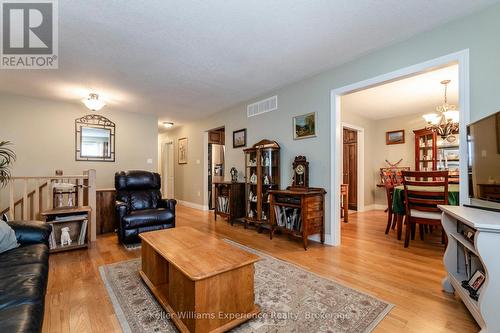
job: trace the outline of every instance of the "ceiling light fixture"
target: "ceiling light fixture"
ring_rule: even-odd
[[[163,122],[163,126],[166,128],[170,128],[174,126],[174,123],[172,122]]]
[[[89,110],[94,111],[98,111],[102,109],[106,104],[106,103],[99,99],[99,95],[95,93],[90,93],[88,98],[83,100],[82,101]]]
[[[458,132],[459,126],[459,112],[456,106],[448,103],[447,98],[447,87],[451,80],[444,80],[440,82],[444,87],[444,103],[436,107],[437,113],[424,114],[423,117],[428,124],[427,128],[434,130],[444,139],[450,135]]]

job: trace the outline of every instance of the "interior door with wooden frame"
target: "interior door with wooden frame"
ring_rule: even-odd
[[[348,184],[348,208],[352,210],[357,210],[357,191],[358,169],[357,165],[358,159],[357,153],[358,153],[357,131],[347,128],[343,128],[343,184]]]

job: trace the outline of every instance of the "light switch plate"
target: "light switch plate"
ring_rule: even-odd
[[[152,158],[148,158],[147,160],[147,164],[153,164],[153,159]]]

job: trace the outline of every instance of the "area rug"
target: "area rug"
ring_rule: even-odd
[[[259,316],[235,328],[230,332],[253,332],[257,333],[268,332],[280,333],[285,332],[323,332],[327,333],[338,332],[370,332],[389,312],[393,306],[383,301],[307,271],[297,266],[236,243],[225,240],[263,258],[255,266],[255,300],[261,310]],[[99,267],[101,276],[107,289],[118,319],[124,332],[144,333],[155,332],[177,332],[176,328],[139,276],[140,258]]]

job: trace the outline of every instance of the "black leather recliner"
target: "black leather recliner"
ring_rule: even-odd
[[[8,224],[14,229],[19,247],[0,254],[0,332],[41,332],[44,314],[44,302],[47,284],[49,267],[48,268],[49,250],[48,241],[52,229],[49,224],[38,221],[13,221]]]
[[[175,211],[176,201],[172,199],[162,199],[160,190],[161,186],[160,174],[146,171],[134,171],[123,171],[115,173],[116,203],[116,216],[117,220],[119,241],[125,244],[132,244],[140,242],[139,233],[175,227]]]

